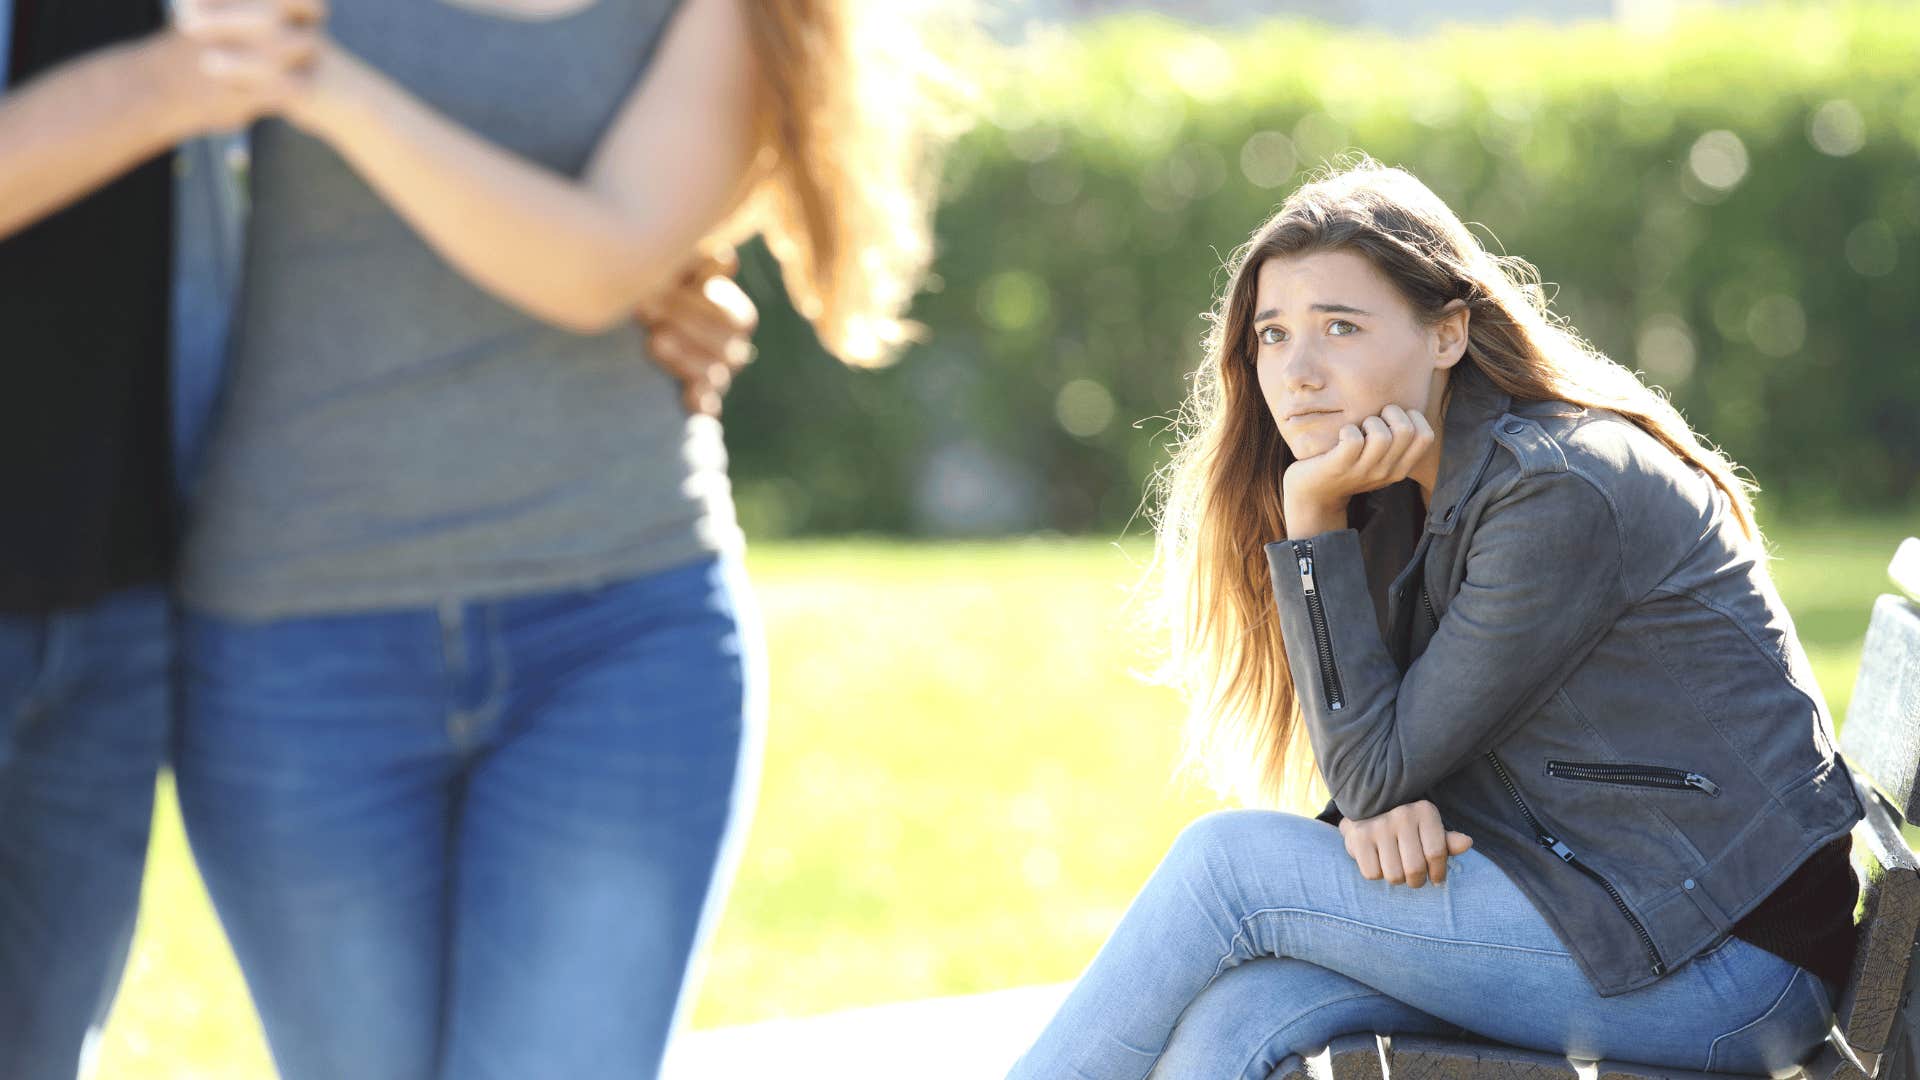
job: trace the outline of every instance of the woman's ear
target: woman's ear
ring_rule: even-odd
[[[1468,334],[1471,314],[1465,300],[1454,299],[1445,306],[1438,321],[1433,324],[1429,332],[1432,345],[1432,358],[1435,369],[1449,369],[1457,364],[1464,355],[1468,341]]]

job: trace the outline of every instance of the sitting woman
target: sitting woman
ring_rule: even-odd
[[[1263,1078],[1345,1032],[1466,1034],[1572,1056],[1751,1074],[1789,1068],[1821,1043],[1853,952],[1849,831],[1862,809],[1833,744],[1831,719],[1771,579],[1746,485],[1670,404],[1551,315],[1525,263],[1490,256],[1442,201],[1407,172],[1365,160],[1301,188],[1235,255],[1169,480],[1158,540],[1174,625],[1174,671],[1191,698],[1205,748],[1248,763],[1269,800],[1322,780],[1333,799],[1318,819],[1259,809],[1210,814],[1184,831],[1014,1075],[1019,1078]]]

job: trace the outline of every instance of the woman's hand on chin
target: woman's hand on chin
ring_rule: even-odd
[[[1351,496],[1384,488],[1408,477],[1435,443],[1435,433],[1423,413],[1389,404],[1380,414],[1340,428],[1333,446],[1316,455],[1298,459],[1286,469],[1282,482],[1283,508],[1288,536],[1305,537],[1345,526],[1346,505]]]

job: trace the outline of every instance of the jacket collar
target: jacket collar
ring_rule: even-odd
[[[1428,508],[1425,530],[1443,535],[1452,532],[1455,514],[1477,481],[1492,445],[1496,423],[1512,408],[1512,397],[1493,384],[1471,360],[1464,360],[1454,369],[1443,427],[1442,456],[1433,497]],[[1396,493],[1398,484],[1363,495],[1371,520],[1381,513],[1395,513],[1403,503]],[[1401,482],[1411,488],[1412,480]]]
[[[1491,382],[1470,359],[1465,359],[1455,367],[1444,420],[1441,462],[1427,517],[1427,531],[1443,535],[1452,532],[1456,513],[1478,481],[1492,447],[1496,423],[1512,408],[1512,397]]]

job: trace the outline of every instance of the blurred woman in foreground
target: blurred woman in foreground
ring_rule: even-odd
[[[210,450],[184,570],[186,694],[175,769],[194,852],[242,966],[283,1077],[653,1076],[690,983],[686,971],[716,916],[754,788],[764,689],[718,421],[685,407],[677,383],[643,357],[649,341],[631,314],[656,302],[698,253],[757,232],[767,237],[795,301],[832,351],[851,364],[884,363],[909,335],[901,316],[929,261],[928,141],[916,106],[918,40],[886,5],[830,0],[759,6],[736,0],[332,0],[191,0],[179,16],[189,34],[229,46],[223,73],[244,83],[279,49],[312,51],[253,144],[251,234],[227,408]]]

